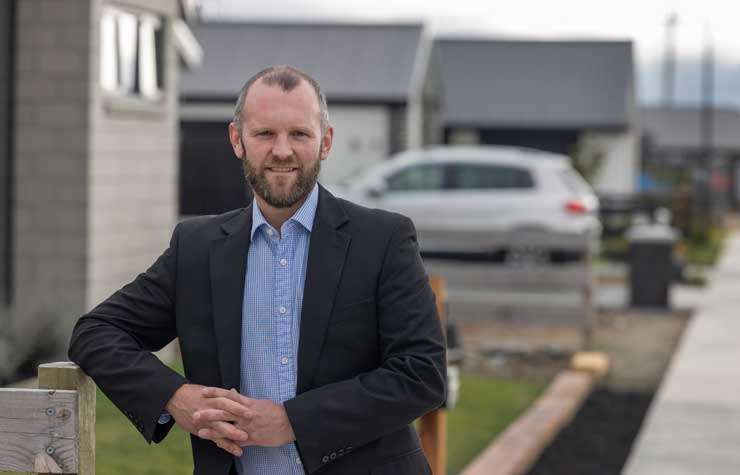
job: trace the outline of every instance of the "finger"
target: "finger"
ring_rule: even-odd
[[[206,438],[210,440],[217,438],[228,438],[235,442],[240,442],[248,440],[249,437],[247,432],[237,428],[232,424],[220,421],[211,422],[207,427],[198,430],[198,436],[201,437],[201,431],[204,435],[202,438]]]
[[[207,386],[202,388],[202,394],[206,397],[227,397],[230,392],[235,392],[235,390],[227,390],[222,388],[214,387],[209,387]]]
[[[254,416],[254,412],[240,403],[233,400],[221,397],[208,399],[207,405],[209,409],[219,409],[243,418],[250,418]]]
[[[209,423],[215,421],[235,422],[239,419],[238,415],[219,409],[203,409],[196,411],[193,415],[193,420],[197,423]]]
[[[195,428],[198,429],[209,427],[212,422],[219,421],[234,423],[238,420],[238,417],[228,412],[216,409],[203,409],[195,412],[192,417],[192,422]]]
[[[244,405],[248,405],[252,400],[252,399],[242,395],[234,389],[228,390],[222,388],[210,387],[205,387],[202,389],[202,393],[205,397],[212,398],[216,398],[220,397],[229,399],[236,402]]]
[[[217,444],[217,446],[230,453],[235,456],[240,457],[242,456],[243,452],[242,448],[237,444],[227,439],[220,438],[213,441]]]

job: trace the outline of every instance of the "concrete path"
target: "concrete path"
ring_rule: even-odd
[[[725,250],[711,279],[708,289],[697,303],[698,307],[687,328],[650,410],[622,475],[740,475],[740,232],[734,231],[727,240]]]

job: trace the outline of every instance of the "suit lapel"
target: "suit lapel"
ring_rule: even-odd
[[[227,389],[235,388],[239,390],[240,382],[242,304],[243,301],[246,263],[250,239],[251,223],[251,205],[221,226],[224,235],[212,242],[210,253],[210,272],[215,334],[223,387]]]
[[[318,363],[328,324],[342,272],[347,252],[351,239],[349,235],[338,230],[341,225],[347,221],[345,213],[339,206],[335,198],[321,186],[316,216],[311,234],[302,306],[298,355],[297,393],[300,394],[310,388]]]

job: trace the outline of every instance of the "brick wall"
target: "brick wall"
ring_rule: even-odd
[[[65,339],[74,320],[84,308],[84,293],[86,278],[86,229],[88,198],[85,184],[87,179],[88,137],[89,40],[90,11],[88,2],[77,0],[25,0],[18,2],[16,48],[17,67],[15,81],[16,104],[14,121],[15,125],[14,294],[13,298],[14,332],[19,346],[14,354],[21,360],[40,340],[61,341]]]
[[[10,48],[12,47],[10,35],[11,29],[11,5],[8,1],[0,3],[0,308],[5,307],[7,299],[6,290],[8,285],[6,272],[8,268],[7,251],[9,227],[6,226],[9,212],[8,187],[9,187],[7,169],[10,160],[9,151],[9,119],[10,67],[11,53]],[[0,326],[8,323],[1,317],[5,314],[0,311]]]

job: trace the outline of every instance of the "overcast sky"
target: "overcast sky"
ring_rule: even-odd
[[[449,1],[417,0],[273,0],[269,2],[246,0],[201,0],[204,17],[254,18],[276,18],[293,21],[308,20],[395,21],[424,20],[436,34],[478,34],[495,37],[533,37],[545,39],[595,39],[602,38],[633,39],[635,48],[641,97],[648,101],[654,100],[659,91],[659,63],[665,47],[666,20],[671,13],[677,14],[676,48],[683,64],[679,66],[678,95],[689,102],[698,96],[698,62],[706,38],[711,38],[717,59],[717,102],[740,104],[740,0],[624,0],[605,2],[590,0],[519,0],[507,1],[485,0],[455,0]]]

